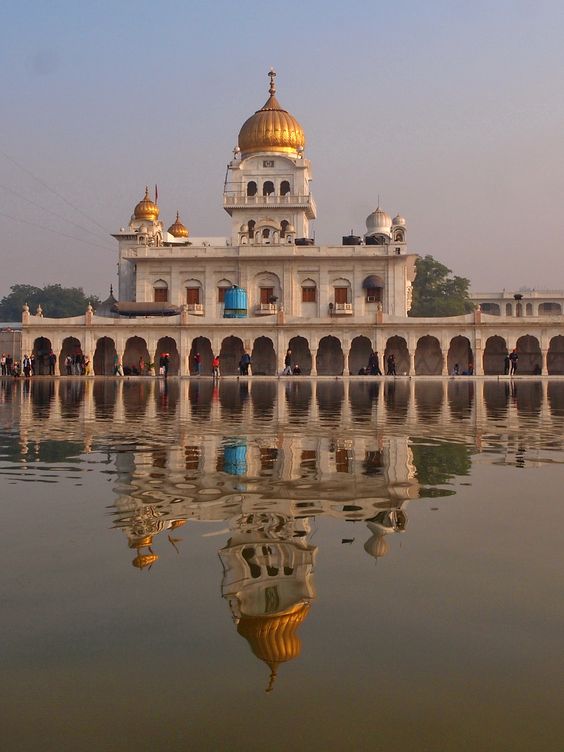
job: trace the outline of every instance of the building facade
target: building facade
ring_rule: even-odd
[[[115,363],[122,362],[127,375],[143,372],[165,352],[170,353],[171,375],[189,376],[199,354],[202,374],[210,374],[213,355],[219,355],[223,375],[235,374],[243,352],[251,354],[253,375],[278,375],[283,369],[287,350],[304,375],[356,375],[366,366],[371,352],[377,350],[381,368],[389,355],[394,355],[397,375],[446,375],[454,369],[475,375],[503,373],[506,352],[518,349],[521,373],[564,374],[564,344],[561,309],[537,305],[534,323],[506,310],[493,310],[493,301],[484,300],[484,311],[446,319],[409,319],[416,255],[407,248],[407,222],[399,213],[393,218],[379,206],[367,217],[365,236],[344,236],[336,245],[316,246],[310,223],[318,214],[311,190],[312,170],[306,155],[305,133],[296,119],[280,105],[276,96],[275,72],[271,70],[268,100],[241,127],[236,148],[228,165],[222,203],[230,219],[230,235],[223,237],[193,238],[179,217],[166,230],[158,206],[147,191],[135,207],[128,225],[115,233],[119,256],[119,300],[105,311],[86,311],[84,317],[54,320],[23,311],[22,352],[35,352],[40,372],[45,371],[45,359],[52,349],[58,357],[61,374],[67,354],[81,352],[90,358],[96,375],[112,375]],[[240,290],[245,302],[233,318],[224,303],[232,290]]]

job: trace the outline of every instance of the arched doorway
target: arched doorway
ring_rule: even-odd
[[[288,347],[291,350],[292,366],[298,364],[303,375],[310,375],[312,364],[312,358],[307,339],[301,336],[296,336],[289,340]]]
[[[548,374],[553,375],[564,375],[564,336],[558,335],[551,339],[547,356],[547,364]]]
[[[483,369],[485,375],[504,374],[504,363],[507,353],[507,347],[506,340],[499,336],[495,335],[487,339],[483,357]]]
[[[262,336],[255,339],[251,355],[252,363],[252,371],[253,375],[276,375],[276,355],[273,344],[271,339],[265,336]]]
[[[365,336],[359,336],[352,339],[351,347],[348,356],[348,366],[350,375],[357,375],[361,368],[367,369],[368,361],[373,349],[372,344],[369,338]]]
[[[200,356],[200,375],[212,375],[212,363],[214,355],[212,351],[211,343],[209,339],[205,337],[196,337],[192,342],[189,357],[189,374],[197,374],[195,363],[195,356],[198,352]],[[220,366],[222,373],[223,371],[222,364]]]
[[[155,354],[153,361],[155,364],[156,373],[158,373],[159,363],[160,358],[164,353],[168,353],[169,357],[169,375],[178,375],[179,372],[180,360],[175,339],[168,336],[160,338],[158,341]]]
[[[93,361],[94,375],[114,375],[114,370],[115,360],[117,353],[114,340],[105,336],[97,340]]]
[[[222,341],[220,355],[220,370],[223,375],[234,375],[239,374],[239,363],[244,351],[243,343],[240,338],[233,336],[229,336]]]
[[[472,350],[470,342],[467,337],[459,335],[451,339],[447,357],[447,366],[449,374],[453,372],[455,365],[458,365],[460,374],[473,372],[474,368]]]
[[[439,341],[436,337],[429,335],[425,335],[418,340],[415,355],[415,371],[416,375],[441,375],[443,362],[442,353]]]
[[[387,363],[389,355],[394,355],[397,375],[408,375],[410,370],[410,360],[406,339],[400,336],[392,336],[387,341],[384,356],[384,360],[381,366],[383,373],[387,373]]]
[[[343,375],[344,357],[340,340],[333,336],[329,335],[322,338],[319,344],[316,361],[317,375]]]
[[[127,339],[123,360],[123,365],[124,375],[139,375],[140,371],[139,364],[141,357],[146,365],[150,361],[150,355],[147,348],[146,342],[142,337],[134,336]]]
[[[39,375],[49,375],[49,355],[52,351],[52,345],[50,340],[44,337],[40,337],[34,340],[33,351],[35,358],[35,372]]]
[[[524,335],[517,340],[517,351],[519,356],[517,374],[525,374],[529,375],[541,373],[542,358],[539,341],[536,337],[529,335]]]
[[[82,371],[81,366],[82,356],[83,354],[80,342],[76,337],[66,337],[63,341],[58,361],[59,367],[59,372],[61,375],[81,375]],[[66,365],[67,356],[71,358],[72,362],[70,365],[70,374],[68,372]],[[77,363],[77,357],[79,358]]]

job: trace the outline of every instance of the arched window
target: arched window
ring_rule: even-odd
[[[230,289],[233,285],[230,281],[226,279],[222,279],[217,283],[218,297],[218,303],[224,303],[225,294],[226,290]]]
[[[307,279],[302,282],[302,303],[316,303],[316,291],[317,289],[316,284],[312,279]]]
[[[280,187],[280,195],[284,196],[290,194],[291,190],[289,181],[285,180],[281,182]]]
[[[189,305],[198,305],[202,302],[201,297],[201,285],[199,281],[194,279],[190,279],[185,283],[186,291],[186,303]]]
[[[263,185],[263,195],[265,196],[269,196],[273,194],[274,194],[274,185],[272,181],[265,181]]]
[[[394,234],[394,241],[397,242],[403,242],[404,240],[404,235],[403,230],[397,230]]]
[[[248,224],[248,228],[249,238],[251,241],[254,237],[254,231],[256,223],[256,221],[254,220],[249,220]]]
[[[527,303],[526,306],[526,316],[532,316],[533,314],[533,308],[532,303]]]
[[[289,225],[289,221],[285,219],[281,221],[280,226],[281,226],[280,237],[283,238],[285,237],[287,229]]]
[[[160,279],[153,284],[153,296],[154,302],[168,302],[168,284],[164,280]]]
[[[513,314],[512,304],[511,303],[507,303],[506,306],[506,316],[512,316]]]
[[[255,196],[257,193],[257,183],[254,181],[249,181],[247,184],[247,196]]]
[[[267,228],[266,228],[262,230],[262,236],[264,239],[268,239],[270,236],[270,230]]]
[[[344,305],[351,302],[351,295],[350,282],[345,279],[338,279],[333,282],[334,292],[334,302],[336,306]]]
[[[376,275],[369,275],[363,282],[363,289],[365,290],[366,300],[367,303],[381,303],[383,300],[383,296],[384,284],[382,279]]]

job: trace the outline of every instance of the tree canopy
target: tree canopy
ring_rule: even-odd
[[[74,287],[66,288],[58,284],[47,285],[42,288],[24,284],[16,284],[11,286],[10,293],[0,300],[0,321],[21,321],[22,308],[25,303],[29,305],[31,313],[35,313],[37,306],[41,305],[44,315],[50,317],[70,317],[84,314],[89,302],[95,308],[99,301],[98,297],[93,295],[86,296],[83,289]]]
[[[466,278],[454,275],[450,269],[429,255],[416,259],[416,275],[413,285],[413,291],[412,306],[408,316],[415,317],[436,317],[460,315],[473,311],[475,307],[469,297],[469,289],[470,281]]]

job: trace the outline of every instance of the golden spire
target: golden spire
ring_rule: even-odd
[[[275,81],[276,73],[275,69],[271,67],[270,72],[269,70],[270,83],[269,92],[271,96],[275,94],[276,88]]]

